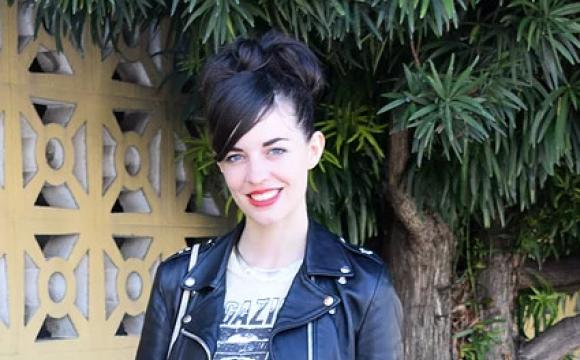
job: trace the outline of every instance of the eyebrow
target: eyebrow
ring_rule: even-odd
[[[289,141],[289,139],[288,138],[284,138],[278,137],[266,141],[262,143],[263,148],[264,147],[267,147],[272,145],[280,141]],[[242,151],[242,149],[236,147],[232,147],[231,150],[232,151]]]
[[[289,139],[287,138],[283,138],[277,137],[279,138],[274,138],[263,143],[262,146],[265,147],[272,145],[277,142],[280,141],[289,141]]]

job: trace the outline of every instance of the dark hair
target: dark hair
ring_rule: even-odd
[[[221,161],[242,136],[247,133],[274,104],[276,96],[281,96],[291,101],[295,109],[299,124],[308,138],[314,133],[314,98],[324,85],[322,70],[317,58],[305,44],[275,31],[270,31],[259,40],[239,38],[233,43],[225,47],[207,62],[200,76],[200,88],[202,103],[212,138],[212,146],[216,156],[216,160]]]

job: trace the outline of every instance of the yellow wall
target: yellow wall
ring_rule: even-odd
[[[54,39],[41,32],[37,40],[31,39],[30,14],[16,6],[8,8],[2,0],[0,10],[0,359],[132,359],[138,338],[135,332],[145,308],[153,273],[160,259],[185,246],[185,237],[211,235],[224,232],[227,225],[224,219],[185,211],[192,190],[191,175],[185,164],[174,160],[181,147],[175,142],[182,134],[175,97],[156,88],[163,76],[163,66],[157,68],[146,54],[148,38],[144,35],[139,48],[125,50],[125,60],[113,53],[101,61],[101,52],[87,41],[83,56],[65,40],[66,61],[55,50]],[[124,112],[123,130],[113,111]],[[112,208],[119,198],[122,212],[112,213]],[[33,68],[44,72],[32,73],[29,69],[35,58],[37,63]],[[116,334],[121,325],[129,335]],[[121,80],[112,80],[116,68]],[[150,78],[138,75],[141,68]],[[117,69],[120,62],[132,63]],[[131,62],[140,58],[142,66]],[[37,202],[41,193],[44,201]]]
[[[555,322],[557,322],[565,318],[577,315],[580,311],[580,292],[576,292],[576,293],[566,296],[565,300],[560,304],[559,309],[559,314]],[[537,335],[535,333],[534,321],[532,317],[525,322],[524,327],[524,333],[528,338],[532,338]],[[573,354],[579,358],[580,358],[580,349],[577,349]]]

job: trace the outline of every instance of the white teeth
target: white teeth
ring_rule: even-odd
[[[276,196],[279,190],[271,190],[258,194],[251,194],[250,196],[253,200],[260,201],[265,201],[271,199]]]

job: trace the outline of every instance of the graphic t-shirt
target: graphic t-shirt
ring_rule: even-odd
[[[283,303],[295,275],[300,267],[302,260],[280,269],[262,269],[249,266],[234,249],[229,257],[226,279],[226,292],[224,306],[225,314],[220,326],[216,352],[214,356],[214,360],[267,360],[269,356],[269,337],[279,311]]]

